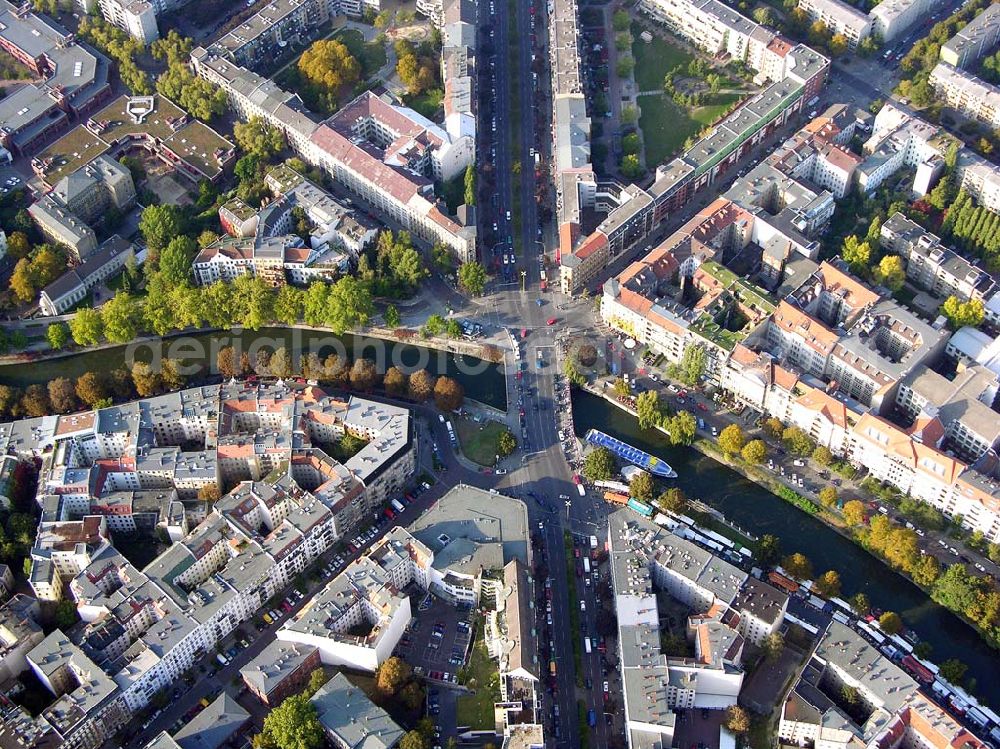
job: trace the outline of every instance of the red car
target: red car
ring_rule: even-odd
[[[557,318],[549,318],[547,321],[547,325],[551,326],[557,323]]]
[[[707,412],[707,407],[702,403],[697,403],[697,408],[702,411]]]

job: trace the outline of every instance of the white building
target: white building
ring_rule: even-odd
[[[935,9],[944,6],[943,0],[887,0],[877,5],[869,14],[872,20],[872,31],[880,37],[885,43],[890,43],[915,24],[923,19]]]
[[[854,6],[840,0],[800,0],[799,7],[806,12],[811,20],[823,22],[832,34],[840,34],[847,38],[850,49],[856,49],[859,44],[871,34],[873,22],[869,15],[859,10]]]

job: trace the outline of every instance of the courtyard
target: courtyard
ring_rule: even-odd
[[[722,70],[715,70],[707,56],[694,53],[667,38],[664,32],[651,33],[651,41],[644,40],[641,35],[647,29],[634,21],[631,26],[637,100],[640,111],[639,126],[642,132],[646,167],[650,170],[680,153],[689,138],[693,138],[728,112],[738,101],[751,93],[741,81],[734,80]],[[695,106],[681,106],[664,89],[664,80],[670,71],[678,71],[678,89],[693,93],[700,90],[708,99],[707,103]],[[689,68],[700,63],[709,72],[722,77],[718,92],[710,93],[703,91],[705,83],[701,76],[689,74]]]

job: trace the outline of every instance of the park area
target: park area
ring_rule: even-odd
[[[642,131],[646,166],[651,169],[675,156],[683,149],[685,142],[722,117],[743,95],[730,90],[743,84],[723,77],[723,92],[710,94],[710,103],[697,106],[682,106],[664,91],[664,80],[669,72],[681,69],[681,84],[689,87],[700,82],[687,75],[688,68],[700,58],[656,35],[648,43],[641,38],[643,27],[633,22],[632,27],[633,44],[632,50],[636,65],[634,73],[640,111],[639,126]]]
[[[458,698],[456,704],[456,723],[458,727],[467,727],[472,730],[486,730],[493,729],[495,724],[494,713],[494,703],[500,700],[499,678],[496,664],[489,658],[482,632],[482,623],[478,627],[477,635],[468,664],[460,674],[460,682],[471,692]]]
[[[464,455],[475,463],[484,466],[493,466],[496,461],[498,437],[507,430],[504,425],[493,421],[477,422],[468,418],[455,418],[454,424],[461,449]]]
[[[371,80],[387,62],[387,53],[384,42],[377,40],[367,42],[359,30],[348,28],[334,30],[326,39],[342,43],[350,56],[356,60],[358,65],[357,83],[348,83],[333,91],[325,89],[312,83],[300,70],[299,64],[302,54],[298,55],[273,75],[277,84],[286,90],[297,92],[311,110],[331,114],[356,95],[360,89],[367,88]],[[333,69],[340,70],[339,58],[325,63]],[[309,47],[303,53],[313,48]],[[331,74],[331,79],[337,78]]]

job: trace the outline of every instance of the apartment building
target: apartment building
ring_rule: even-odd
[[[674,211],[687,202],[693,192],[709,184],[787,121],[795,113],[801,111],[805,101],[820,92],[829,68],[829,61],[803,45],[776,44],[772,41],[768,48],[779,50],[783,62],[775,74],[783,77],[769,86],[727,117],[682,156],[657,168],[655,182],[646,190],[634,187],[608,193],[593,189],[594,202],[612,210],[605,220],[586,238],[579,237],[579,225],[569,222],[560,232],[560,284],[564,293],[574,293],[585,287],[611,261],[646,236]],[[846,168],[847,164],[834,155],[829,162],[839,161]],[[716,7],[706,3],[702,8]],[[832,198],[827,209],[832,210]]]
[[[291,643],[276,639],[270,643],[253,659],[240,669],[240,674],[249,691],[265,705],[272,708],[277,706],[287,697],[305,687],[313,670],[321,666],[319,651],[315,646]]]
[[[924,121],[899,105],[885,104],[875,118],[872,135],[864,146],[866,157],[857,170],[857,184],[868,193],[872,192],[884,181],[904,167],[916,168],[916,173],[912,189],[915,197],[928,193],[944,169],[944,155],[957,140],[940,127]],[[993,212],[1000,212],[1000,168],[966,148],[960,147],[955,170],[959,186],[976,199],[979,204]]]
[[[91,13],[95,4],[104,19],[147,46],[159,38],[159,32],[157,20],[158,13],[156,4],[149,0],[96,0],[77,0],[82,5],[88,5],[92,7],[86,11]]]
[[[46,195],[30,205],[28,209],[29,213],[41,232],[48,240],[68,247],[74,255],[80,258],[87,257],[95,252],[97,247],[96,233],[90,226],[66,209],[50,196]]]
[[[910,421],[937,420],[943,429],[942,438],[946,447],[961,459],[971,464],[1000,444],[1000,412],[993,409],[1000,385],[997,375],[986,368],[974,366],[962,369],[951,380],[926,367],[920,367],[903,380],[897,394],[896,405]]]
[[[743,682],[742,655],[746,640],[758,643],[782,625],[788,597],[768,584],[748,578],[747,574],[660,526],[624,509],[609,515],[609,552],[619,635],[619,661],[623,683],[623,705],[630,747],[672,744],[677,721],[676,711],[691,709],[724,709],[737,702]],[[678,658],[661,655],[657,593],[664,592],[691,610],[687,625],[688,638],[694,642],[695,658]]]
[[[234,63],[216,44],[209,49],[197,48],[191,54],[196,73],[227,91],[232,107],[243,117],[260,116],[283,132],[291,145],[307,163],[317,165],[379,212],[385,214],[424,241],[445,243],[461,263],[475,258],[476,242],[474,211],[462,211],[454,218],[447,215],[434,193],[433,179],[449,179],[462,172],[475,156],[474,138],[467,135],[456,138],[411,110],[393,103],[388,96],[365,92],[327,121],[317,125],[296,97],[281,90],[275,84]]]
[[[336,749],[354,749],[362,745],[370,749],[392,749],[402,738],[405,732],[389,715],[385,710],[372,702],[365,693],[341,672],[324,684],[310,699],[329,742]]]
[[[45,639],[42,627],[37,622],[40,612],[40,607],[37,601],[23,595],[17,595],[0,606],[0,683],[16,678],[30,667],[26,655]]]
[[[291,169],[280,165],[268,174],[265,182],[277,198],[257,211],[236,197],[219,208],[220,222],[231,236],[221,238],[202,249],[192,261],[194,280],[201,285],[208,285],[219,280],[231,280],[245,274],[258,276],[277,286],[287,282],[305,286],[315,280],[331,280],[348,271],[351,263],[378,235],[377,225],[361,213],[355,211]],[[294,217],[300,209],[312,227],[307,242],[295,232]]]
[[[60,630],[56,629],[27,654],[27,661],[35,675],[55,699],[35,720],[36,725],[42,726],[68,749],[92,749],[101,745],[126,723],[130,715],[121,700],[118,688],[114,680],[102,671]]]
[[[96,236],[90,226],[101,221],[108,210],[125,213],[134,205],[136,193],[131,173],[117,161],[103,154],[56,182],[52,190],[27,208],[45,238],[64,245],[71,249],[77,261],[88,259],[97,249]]]
[[[581,40],[579,10],[576,0],[554,0],[550,14],[549,33],[549,46],[552,100],[552,147],[554,183],[556,198],[556,220],[559,238],[559,255],[567,257],[571,256],[580,238],[583,210],[595,203],[596,179],[591,163],[591,121],[587,108],[580,46]]]
[[[538,640],[532,621],[535,596],[535,583],[531,568],[515,557],[503,567],[503,589],[497,594],[495,615],[486,617],[484,636],[489,656],[497,661],[503,717],[503,735],[508,738],[515,734],[528,735],[541,743],[542,735],[541,675],[545,668],[538,662]]]
[[[258,11],[215,41],[212,45],[238,65],[252,69],[263,61],[274,59],[286,45],[304,46],[315,38],[321,26],[329,21],[336,13],[336,5],[322,0],[271,0],[262,5]]]
[[[180,499],[194,499],[202,488],[264,479],[276,471],[307,490],[328,510],[330,527],[334,533],[368,519],[392,494],[401,491],[415,471],[415,443],[407,410],[360,399],[341,401],[309,386],[232,384],[194,388],[132,404],[54,418],[13,422],[3,439],[12,454],[45,456],[38,501],[46,508],[33,551],[32,587],[41,600],[60,600],[66,583],[81,572],[107,543],[109,522],[120,529],[161,527],[174,538],[183,534],[188,520],[170,495],[174,489]],[[312,444],[334,442],[348,431],[368,443],[343,465]],[[312,528],[320,507],[313,502],[301,511],[300,523]],[[136,492],[157,491],[158,495],[136,503]],[[295,428],[297,436],[294,447],[290,435]],[[192,451],[193,443],[205,446]]]
[[[836,265],[824,262],[812,278],[797,291],[780,302],[767,327],[766,337],[769,350],[782,363],[787,363],[805,373],[835,384],[839,391],[882,413],[891,406],[900,380],[921,365],[935,360],[944,350],[948,335],[945,330],[933,328],[891,300],[885,299]]]
[[[869,14],[872,20],[872,32],[880,37],[886,43],[891,43],[899,37],[911,27],[929,15],[934,10],[945,6],[942,0],[887,0],[873,8]]]
[[[832,620],[822,633],[819,644],[783,703],[778,735],[783,741],[791,743],[811,742],[832,749],[858,749],[865,746],[885,749],[893,743],[883,744],[884,738],[891,736],[890,743],[898,739],[897,722],[918,702],[932,706],[918,691],[918,684],[858,632],[837,620]],[[826,695],[836,694],[843,688],[855,689],[869,716],[860,726]]]
[[[856,7],[840,0],[800,0],[798,7],[805,11],[812,21],[822,21],[831,33],[842,35],[846,38],[850,49],[856,49],[859,44],[872,33],[873,20],[868,14],[861,11]]]
[[[983,57],[991,53],[1000,41],[1000,9],[991,4],[961,29],[941,47],[940,54],[941,61],[960,69],[970,68]]]
[[[82,119],[110,98],[112,90],[108,79],[110,62],[106,57],[73,37],[70,33],[49,19],[31,12],[30,8],[3,0],[0,4],[0,48],[29,68],[40,81],[26,83],[0,102],[0,145],[17,155],[30,154],[68,129],[73,119]]]
[[[745,17],[717,0],[644,0],[639,6],[653,18],[663,23],[674,33],[686,39],[711,55],[727,54],[734,59],[742,61],[747,59],[751,44],[758,44],[765,48],[776,34]]]
[[[49,316],[61,314],[84,299],[91,290],[122,270],[130,260],[136,258],[133,245],[117,235],[113,235],[88,255],[79,265],[65,273],[43,289],[39,297],[39,307],[42,314]]]
[[[995,283],[989,274],[942,244],[940,238],[924,229],[898,212],[884,222],[881,231],[881,241],[883,250],[900,256],[905,262],[907,278],[920,288],[942,298],[954,295],[962,301],[977,299],[984,302],[995,292]]]
[[[931,74],[929,81],[938,97],[947,105],[956,109],[971,118],[987,124],[992,128],[1000,127],[1000,89],[984,81],[973,74],[942,61],[937,64]]]

